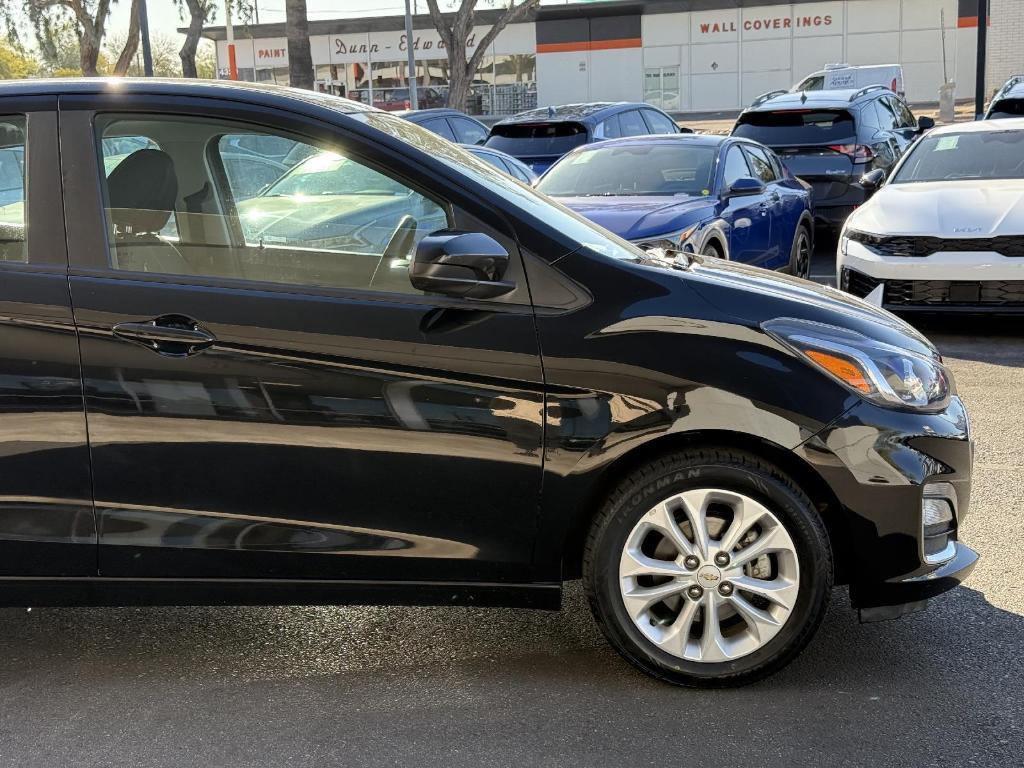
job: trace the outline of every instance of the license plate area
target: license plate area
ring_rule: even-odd
[[[970,303],[975,304],[980,302],[981,284],[972,282],[955,282],[950,284],[948,297],[951,303]]]

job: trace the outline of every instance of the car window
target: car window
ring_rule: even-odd
[[[473,153],[479,158],[493,167],[503,172],[509,172],[506,164],[501,157],[490,152],[478,152],[474,151]]]
[[[822,90],[824,87],[824,75],[811,75],[794,88],[794,92],[810,90]]]
[[[988,119],[997,119],[1024,116],[1024,99],[1020,98],[1004,98],[993,104],[988,115]]]
[[[893,184],[938,181],[1005,179],[1024,179],[1024,131],[996,130],[928,135],[917,141],[892,178]]]
[[[739,146],[734,145],[730,147],[727,153],[725,162],[723,184],[724,188],[728,189],[738,178],[751,176],[751,172],[744,155]]]
[[[25,262],[27,258],[25,206],[25,119],[21,117],[5,117],[0,120],[0,261]]]
[[[916,128],[916,120],[911,112],[904,102],[898,98],[892,97],[886,97],[892,104],[893,109],[897,117],[899,126],[903,128]]]
[[[579,146],[587,143],[587,127],[581,123],[571,122],[554,122],[552,123],[524,123],[496,124],[492,129],[486,141],[487,146],[518,157],[562,155]]]
[[[530,177],[516,162],[511,162],[506,159],[506,164],[510,173],[516,178],[525,183],[530,183],[531,181]]]
[[[296,151],[301,146],[301,142],[279,137],[263,137],[241,134],[222,135],[218,143],[219,154],[234,197],[236,202],[253,197],[288,171],[289,167],[303,158],[298,158],[289,163],[284,162],[295,157],[301,153]],[[239,147],[247,145],[267,150],[267,155],[257,151],[239,151]],[[274,139],[274,141],[258,141],[262,138]]]
[[[619,114],[619,118],[622,136],[633,136],[646,135],[650,132],[643,120],[638,110],[629,110]]]
[[[238,158],[237,145],[228,138],[240,132],[237,125],[207,119],[166,116],[119,117],[107,115],[97,120],[97,129],[103,139],[128,126],[149,139],[149,145],[125,156],[103,181],[111,267],[119,270],[248,280],[287,285],[418,293],[408,281],[407,265],[417,242],[429,233],[449,226],[447,207],[381,170],[334,147],[319,145],[296,136],[265,129],[263,134],[302,145],[304,158],[265,184],[267,157]],[[170,221],[178,222],[173,231],[166,228]]]
[[[663,114],[654,110],[644,108],[641,112],[652,133],[657,134],[669,134],[678,132],[678,127],[670,118]]]
[[[488,133],[486,129],[474,121],[459,117],[451,117],[449,120],[455,131],[456,137],[459,143],[470,144],[472,145],[481,144],[486,140]]]
[[[150,137],[139,135],[112,135],[103,137],[101,144],[102,165],[104,174],[107,178],[128,158],[135,153],[147,150],[161,151],[159,144]],[[177,211],[172,210],[159,232],[162,237],[177,238]]]
[[[853,117],[847,110],[816,109],[800,110],[791,109],[774,111],[752,111],[741,114],[733,131],[734,135],[753,140],[771,147],[796,145],[853,143],[856,133]]]
[[[899,120],[893,107],[887,98],[879,98],[874,101],[875,110],[882,130],[894,130],[899,127]]]
[[[743,149],[747,152],[750,167],[755,177],[767,183],[769,183],[776,180],[776,175],[770,160],[765,152],[761,148],[750,145],[744,145]]]
[[[606,139],[619,138],[623,136],[618,115],[613,115],[600,123],[595,133],[597,137]]]
[[[456,137],[449,124],[448,120],[442,117],[423,121],[420,125],[426,129],[451,141],[456,141]]]

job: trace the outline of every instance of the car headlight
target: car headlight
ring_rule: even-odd
[[[850,241],[861,243],[873,252],[882,253],[878,248],[886,241],[883,236],[851,228],[845,228],[840,235],[840,249],[843,255],[848,255],[848,247]]]
[[[862,397],[882,406],[913,408],[924,410],[943,410],[948,404],[954,387],[951,374],[938,357],[927,356],[877,341],[852,330],[800,319],[782,318],[763,323],[762,328],[771,336],[814,366]]]
[[[698,228],[700,223],[696,223],[680,231],[662,238],[640,241],[636,242],[637,246],[646,251],[662,251],[664,256],[671,257],[678,253],[686,252],[686,245]],[[693,252],[692,245],[689,252]]]

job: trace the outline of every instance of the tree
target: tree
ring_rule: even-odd
[[[114,76],[124,76],[132,62],[138,49],[140,34],[140,23],[139,0],[132,0],[132,5],[130,11],[129,29],[123,46],[114,66],[113,72]]]
[[[289,81],[291,86],[313,90],[314,86],[314,76],[308,28],[308,20],[306,0],[285,0],[286,22],[286,29],[289,65]]]
[[[159,77],[177,77],[181,76],[180,63],[176,40],[167,34],[157,32],[151,36],[151,50],[153,65],[153,75]],[[135,55],[129,62],[123,74],[135,77],[145,76],[141,56]],[[106,48],[110,53],[124,49],[125,45],[123,32],[111,36]]]
[[[179,53],[183,76],[191,78],[198,77],[197,63],[196,58],[202,30],[205,24],[214,18],[216,6],[214,0],[177,0],[181,12],[187,9],[189,17],[189,25],[184,42]]]
[[[79,65],[84,76],[95,76],[99,74],[97,67],[103,37],[110,10],[111,0],[27,0],[28,16],[41,47],[50,42],[49,33],[56,20],[64,21],[66,12],[70,14],[74,21],[74,28],[78,41]]]
[[[17,79],[35,76],[39,70],[39,62],[26,52],[14,45],[0,41],[0,79]]]
[[[436,0],[427,0],[428,9],[434,25],[438,32],[447,52],[450,80],[447,103],[449,107],[464,110],[474,76],[483,58],[498,35],[507,25],[520,19],[539,4],[541,0],[522,0],[517,5],[516,0],[508,0],[509,4],[497,21],[478,42],[471,56],[467,56],[467,43],[473,31],[477,0],[462,0],[457,10],[449,14],[442,14]]]

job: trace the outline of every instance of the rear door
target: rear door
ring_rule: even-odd
[[[55,97],[2,97],[0,105],[0,373],[0,575],[35,576],[80,576],[96,574],[96,538],[78,349],[68,289],[66,245],[59,160],[57,102]]]
[[[842,198],[859,176],[855,163],[855,154],[858,141],[854,116],[847,109],[796,109],[774,111],[752,112],[742,116],[734,132],[738,136],[755,140],[772,148],[793,174],[812,185],[815,205],[827,205]]]
[[[772,252],[771,235],[772,222],[767,209],[768,193],[759,195],[746,195],[727,198],[722,216],[730,223],[729,247],[731,260],[763,266],[769,261]],[[755,176],[739,143],[734,143],[727,149],[722,167],[722,179],[720,188],[725,195],[732,184],[737,178]]]
[[[68,190],[79,206],[71,232],[71,288],[79,327],[100,533],[100,572],[110,576],[492,581],[527,579],[533,551],[540,483],[543,387],[533,319],[515,239],[502,219],[456,186],[447,186],[399,152],[296,113],[212,100],[141,96],[130,100],[100,97],[64,101],[61,150]],[[490,302],[424,295],[409,284],[407,264],[416,240],[447,227],[492,234],[512,255],[513,292]],[[248,132],[283,137],[312,149],[307,158],[255,198],[241,199],[220,169],[223,138]],[[108,169],[103,141],[120,136],[142,136],[148,145]]]

